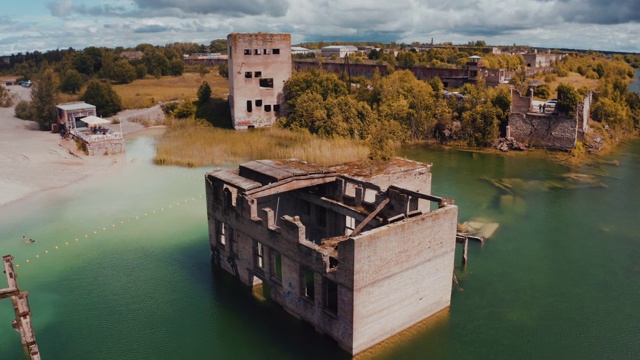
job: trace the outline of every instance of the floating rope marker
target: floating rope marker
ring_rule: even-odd
[[[48,254],[49,252],[49,250],[45,250],[45,254]]]
[[[66,244],[68,247],[69,243],[70,242],[65,242],[65,246]]]
[[[74,241],[79,242],[79,239],[77,238],[74,239],[76,240]]]
[[[28,259],[27,258],[26,263],[29,263],[31,261]]]
[[[58,250],[60,248],[57,246],[55,246],[55,250]]]
[[[37,260],[40,256],[38,253],[36,256]]]

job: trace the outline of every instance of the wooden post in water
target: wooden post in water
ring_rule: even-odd
[[[12,261],[14,256],[8,255],[3,256],[4,272],[7,278],[8,287],[0,290],[0,299],[10,297],[12,301],[16,318],[12,323],[13,328],[20,334],[21,339],[26,358],[33,360],[39,360],[41,359],[35,337],[31,322],[31,313],[28,301],[28,293],[20,291],[17,284],[17,275],[14,271]]]
[[[468,259],[468,247],[469,241],[468,237],[465,237],[463,243],[462,260],[462,264],[464,267],[467,263]]]

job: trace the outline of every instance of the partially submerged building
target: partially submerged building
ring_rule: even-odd
[[[214,267],[235,276],[238,281],[250,287],[264,285],[267,295],[292,315],[313,325],[318,332],[330,335],[347,353],[356,354],[450,306],[458,208],[452,202],[431,194],[431,173],[429,165],[401,159],[394,159],[378,167],[361,167],[354,165],[325,168],[295,160],[275,161],[269,160],[253,161],[240,165],[236,171],[217,170],[205,174],[210,245]]]
[[[246,34],[232,33],[227,36],[228,47],[229,99],[233,129],[242,129],[271,126],[275,121],[279,113],[284,100],[283,90],[285,82],[291,77],[292,71],[291,48],[291,34],[250,33]]]

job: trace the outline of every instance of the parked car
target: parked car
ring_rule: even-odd
[[[14,84],[10,81],[7,81],[5,85],[8,86],[10,86]]]
[[[558,100],[556,99],[552,99],[544,103],[547,108],[555,108]]]
[[[24,87],[30,87],[32,84],[33,83],[29,80],[22,83],[23,88]]]

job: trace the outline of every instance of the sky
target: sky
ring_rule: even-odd
[[[423,42],[465,44],[471,41],[482,40],[491,45],[526,45],[545,48],[567,48],[630,52],[640,52],[640,0],[107,0],[2,0],[0,7],[0,55],[70,48],[81,49],[89,46],[106,47],[132,47],[144,43],[163,45],[175,42],[192,42],[208,45],[213,39],[225,39],[230,32],[254,32],[291,33],[293,44],[310,41],[369,41],[406,43]]]

